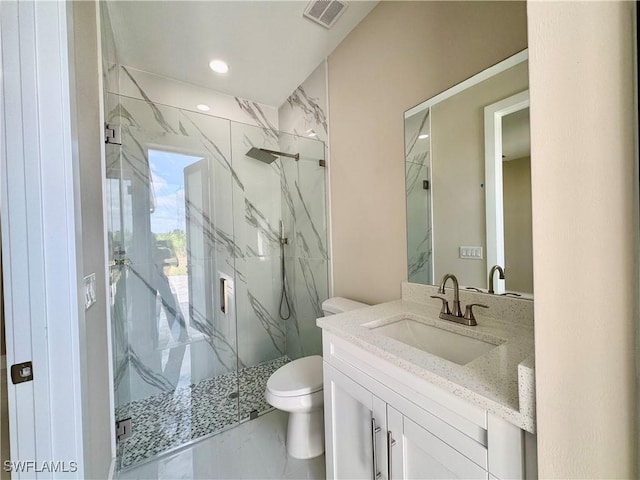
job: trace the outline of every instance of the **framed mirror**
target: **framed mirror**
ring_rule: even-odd
[[[501,281],[498,268],[491,283],[494,293],[533,298],[531,220],[531,187],[528,79],[528,54],[525,50],[487,69],[407,111],[404,116],[407,214],[408,278],[411,283],[437,284],[445,273],[454,273],[463,287],[484,291],[490,288],[489,274],[495,264],[504,270],[505,278]]]

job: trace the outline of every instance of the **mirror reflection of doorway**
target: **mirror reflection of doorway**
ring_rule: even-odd
[[[533,293],[532,223],[531,186],[531,165],[529,111],[528,107],[502,117],[503,200],[504,222],[504,247],[505,271],[508,272],[505,278],[505,287],[507,291]]]
[[[491,273],[492,266],[497,265],[505,268],[505,279],[496,279],[494,285],[495,293],[511,293],[519,296],[533,294],[532,256],[531,199],[529,108],[529,92],[526,90],[484,107],[485,158],[485,200],[487,247],[487,274]],[[505,186],[504,169],[505,165],[509,171],[509,185]],[[512,163],[527,157],[530,162]],[[507,254],[506,241],[511,243]]]

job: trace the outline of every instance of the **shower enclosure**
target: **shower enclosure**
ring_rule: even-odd
[[[124,469],[199,438],[230,428],[270,409],[263,396],[267,378],[281,365],[300,356],[321,353],[321,339],[314,319],[322,315],[321,302],[328,296],[325,191],[324,148],[323,142],[119,95],[107,94],[109,125],[118,134],[106,147],[107,161],[106,180],[114,374],[119,467]],[[259,148],[299,155],[299,160],[284,155],[267,164],[246,154]],[[283,288],[289,301],[289,317],[279,314]]]

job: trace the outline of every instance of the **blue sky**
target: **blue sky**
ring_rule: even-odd
[[[148,156],[152,178],[152,187],[155,199],[155,210],[151,215],[151,230],[155,233],[164,233],[176,229],[185,230],[184,185],[184,168],[202,159],[202,157],[157,150],[148,150]]]

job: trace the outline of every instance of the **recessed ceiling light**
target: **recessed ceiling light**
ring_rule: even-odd
[[[425,139],[429,137],[429,135],[427,134],[422,134],[418,136],[418,139]]]
[[[214,72],[222,74],[226,73],[229,71],[229,67],[227,63],[221,60],[212,60],[209,64],[210,67]]]
[[[201,111],[205,111],[205,112],[210,110],[210,107],[207,105],[203,104],[199,104],[198,106],[197,104],[197,109]]]

